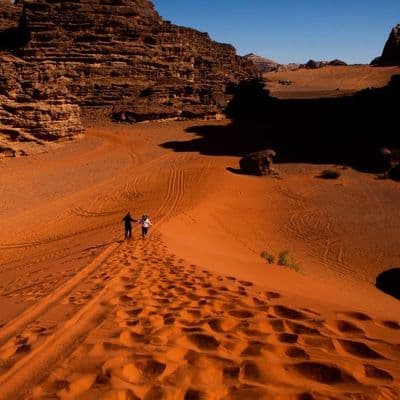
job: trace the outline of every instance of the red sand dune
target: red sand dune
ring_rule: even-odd
[[[205,122],[172,122],[122,126],[106,125],[88,129],[86,138],[50,153],[1,162],[0,299],[0,399],[294,399],[400,399],[400,302],[374,289],[375,275],[399,263],[400,187],[397,183],[345,168],[338,180],[330,181],[315,178],[326,167],[301,164],[276,165],[280,178],[263,178],[232,174],[226,167],[238,167],[238,157],[201,155],[197,150],[177,152],[159,146],[164,142],[197,140],[184,128]],[[134,241],[122,242],[122,218],[128,209],[136,217],[147,212],[154,224],[146,241],[141,241],[136,227]],[[275,255],[287,249],[301,270],[267,264],[259,255],[263,250]]]

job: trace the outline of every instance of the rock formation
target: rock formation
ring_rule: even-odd
[[[316,61],[311,59],[305,64],[300,65],[300,68],[311,69],[317,69],[322,68],[328,66],[345,66],[348,64],[342,60],[336,59],[329,61]]]
[[[256,68],[260,73],[264,73],[276,71],[280,70],[285,67],[281,64],[280,64],[273,60],[260,56],[257,55],[253,53],[251,53],[244,56],[245,59],[250,61],[254,64]]]
[[[261,176],[264,175],[270,175],[273,171],[272,167],[274,158],[276,156],[276,152],[273,150],[264,150],[257,152],[251,153],[240,159],[240,167],[243,172],[248,174]]]
[[[51,81],[50,77],[53,69],[49,68],[46,75],[44,66],[37,66],[5,53],[0,55],[0,156],[15,156],[45,150],[47,142],[54,142],[60,140],[68,140],[84,131],[81,123],[79,106],[66,100],[63,91],[57,92],[56,77]],[[48,83],[47,90],[44,90],[44,83]]]
[[[373,60],[371,64],[375,65],[386,66],[395,66],[400,65],[400,24],[393,28],[387,41],[383,51],[382,55]]]
[[[21,4],[14,4],[7,0],[0,0],[0,31],[3,31],[7,29],[14,28],[18,27],[18,23],[22,10]]]
[[[63,137],[79,131],[74,103],[85,109],[106,111],[115,121],[135,122],[152,119],[175,118],[193,118],[214,116],[224,108],[230,98],[227,88],[230,84],[256,74],[253,63],[237,55],[232,45],[213,42],[206,33],[174,25],[161,19],[149,0],[77,0],[69,2],[58,0],[21,0],[23,8],[8,3],[7,10],[1,14],[0,48],[9,52],[3,57],[13,56],[13,61],[6,63],[7,74],[14,75],[18,86],[11,97],[1,81],[0,90],[9,101],[13,101],[14,94],[28,102],[35,101],[71,109],[71,118],[62,119],[71,122],[71,126],[48,137]]]
[[[237,56],[234,48],[230,45],[217,43],[211,40],[208,35],[192,29],[176,26],[162,20],[148,0],[99,0],[66,2],[60,1],[42,0],[38,2],[25,2],[23,19],[31,40],[18,52],[24,60],[37,63],[54,63],[60,75],[67,81],[66,85],[73,99],[82,107],[116,107],[114,118],[122,109],[136,113],[145,110],[147,114],[159,114],[159,109],[168,110],[167,114],[179,116],[182,111],[203,114],[205,105],[215,113],[227,103],[226,86],[229,82],[235,82],[247,76],[252,69],[247,61]]]

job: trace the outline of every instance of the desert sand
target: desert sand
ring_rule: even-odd
[[[72,142],[51,153],[0,161],[0,225],[0,399],[274,399],[289,400],[330,399],[400,399],[400,302],[378,291],[374,285],[376,274],[399,264],[400,186],[395,182],[336,166],[297,164],[276,164],[278,177],[255,177],[236,174],[228,169],[238,167],[238,156],[201,154],[202,139],[185,130],[199,124],[224,125],[228,122],[171,122],[130,125],[104,124],[88,128],[84,139]],[[147,240],[141,240],[136,226],[132,241],[123,241],[122,218],[129,209],[135,218],[147,212],[154,225]],[[263,250],[276,255],[287,249],[297,264],[299,271],[266,262],[260,255]],[[316,178],[323,168],[340,169],[341,177],[333,182]]]
[[[332,97],[339,97],[345,95],[349,95],[366,88],[381,87],[387,85],[392,75],[400,73],[400,67],[396,66],[392,67],[382,67],[363,65],[354,65],[352,66],[329,66],[318,69],[302,69],[265,73],[264,77],[267,81],[266,87],[270,90],[272,95],[282,99],[287,98],[309,98]],[[290,81],[291,85],[282,85],[278,81]]]

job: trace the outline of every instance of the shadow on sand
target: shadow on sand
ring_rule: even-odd
[[[383,272],[377,276],[376,281],[376,287],[380,290],[387,294],[400,300],[400,268],[394,268]]]
[[[187,128],[187,132],[195,134],[193,140],[182,142],[177,141],[164,143],[161,146],[175,151],[196,152],[207,155],[242,156],[251,152],[269,148],[277,151],[276,163],[285,162],[348,165],[364,171],[377,172],[387,168],[387,161],[380,154],[380,148],[385,147],[393,148],[400,146],[400,135],[392,129],[398,125],[396,108],[400,101],[400,75],[393,78],[388,86],[378,89],[368,89],[351,96],[337,98],[281,100],[271,97],[261,81],[257,80],[242,82],[235,90],[233,98],[227,107],[226,114],[233,122],[226,126],[211,123]]]

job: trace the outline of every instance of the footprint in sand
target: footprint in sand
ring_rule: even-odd
[[[282,333],[278,335],[278,341],[282,343],[287,343],[291,344],[296,343],[298,339],[298,335],[289,333]]]
[[[390,329],[396,330],[400,330],[400,323],[396,321],[390,320],[381,321],[383,322],[381,323],[386,327]]]
[[[242,380],[251,381],[259,383],[265,383],[265,379],[264,375],[262,371],[256,362],[249,360],[244,360],[241,365],[241,369],[240,374]]]
[[[349,373],[342,368],[338,367],[338,366],[322,363],[307,361],[288,366],[288,370],[293,370],[297,373],[303,377],[316,382],[332,385],[332,384],[349,383],[357,383],[356,379]]]
[[[295,346],[291,346],[286,349],[285,353],[289,358],[298,359],[309,359],[310,357],[306,352],[305,350],[299,347]]]
[[[353,311],[349,312],[344,312],[338,313],[343,315],[359,321],[368,321],[372,320],[372,318],[366,314],[361,312]]]
[[[213,336],[199,333],[188,335],[188,339],[201,350],[215,350],[219,348],[220,342],[214,337]]]
[[[276,292],[269,291],[265,293],[268,300],[278,299],[282,297],[281,296],[280,294]]]
[[[358,341],[344,340],[341,339],[337,341],[345,352],[360,358],[371,359],[383,359],[384,357],[380,354],[371,348],[366,344],[362,342]]]
[[[368,378],[380,380],[389,381],[393,381],[393,379],[392,375],[388,372],[384,370],[378,368],[372,365],[366,364],[365,366],[364,364],[365,376]]]
[[[302,320],[309,318],[302,312],[282,305],[278,305],[273,307],[275,314],[280,317],[287,319]]]
[[[208,324],[212,330],[218,333],[222,333],[230,331],[236,327],[239,323],[237,320],[229,318],[218,318],[214,319],[211,319],[208,323]]]
[[[229,312],[230,315],[236,318],[241,319],[246,319],[254,317],[254,313],[250,312],[252,311],[244,310],[233,310]]]
[[[261,356],[263,350],[266,346],[266,344],[262,342],[258,341],[250,341],[247,347],[242,351],[241,355],[242,357],[251,356]]]
[[[309,335],[321,335],[319,331],[319,330],[310,327],[302,324],[291,321],[287,320],[289,321],[286,321],[286,324],[292,333],[300,335],[302,334]]]
[[[275,319],[269,318],[268,321],[272,328],[274,332],[280,333],[285,331],[285,328],[283,320],[279,319]]]
[[[343,320],[338,320],[333,322],[333,330],[338,331],[342,334],[346,336],[350,335],[365,336],[365,332],[359,327],[355,324],[351,322]],[[329,324],[327,328],[330,328]]]

